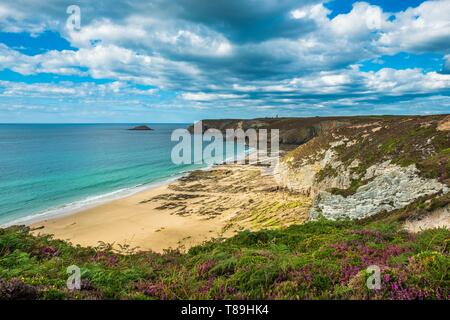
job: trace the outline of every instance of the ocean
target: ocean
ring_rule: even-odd
[[[178,128],[187,128],[189,124],[148,124],[155,131],[134,131],[126,130],[138,124],[0,124],[0,225],[24,223],[73,212],[118,198],[126,196],[176,178],[194,169],[205,168],[205,164],[176,165],[171,162],[172,147],[177,143],[170,140],[172,131]]]

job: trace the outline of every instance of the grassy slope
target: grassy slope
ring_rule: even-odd
[[[438,124],[445,119],[446,115],[420,116],[372,117],[359,123],[354,122],[349,126],[343,126],[322,134],[287,154],[295,160],[290,165],[294,167],[299,166],[303,159],[310,157],[312,162],[321,159],[320,150],[327,150],[331,142],[340,140],[344,137],[353,142],[350,146],[342,145],[335,148],[337,159],[347,168],[355,159],[359,159],[359,165],[351,170],[359,175],[359,178],[352,180],[349,189],[329,188],[331,193],[347,196],[355,193],[359,187],[370,181],[362,178],[370,166],[388,160],[401,166],[415,164],[423,177],[437,179],[441,182],[450,186],[450,131],[437,131]],[[425,196],[416,200],[405,208],[391,212],[384,212],[372,217],[366,221],[382,221],[386,223],[403,222],[408,219],[418,219],[440,208],[444,208],[450,204],[450,193],[437,195]],[[336,175],[336,170],[329,165],[319,172],[317,177],[319,181],[326,177]]]
[[[337,161],[341,161],[346,168],[356,159],[360,161],[359,165],[351,170],[362,177],[370,166],[389,160],[401,166],[407,166],[414,163],[424,177],[437,179],[441,182],[450,185],[450,131],[441,131],[435,130],[444,116],[438,115],[437,116],[415,117],[404,116],[400,117],[373,117],[362,123],[354,123],[349,126],[342,126],[322,134],[307,143],[292,151],[287,155],[293,159],[290,165],[294,167],[308,157],[320,159],[319,151],[328,149],[330,142],[338,141],[346,138],[354,143],[350,145],[342,145],[335,148],[337,155]],[[368,182],[356,179],[349,190],[329,190],[344,195],[353,194],[359,186]],[[329,164],[318,175],[319,180],[337,173]]]
[[[113,252],[107,245],[97,248],[86,248],[74,247],[64,242],[46,237],[33,237],[23,226],[0,230],[0,279],[0,299],[16,298],[61,298],[192,299],[224,299],[247,298],[292,299],[346,299],[350,298],[391,299],[447,299],[450,287],[449,264],[449,249],[450,231],[443,229],[430,230],[414,235],[399,231],[396,224],[317,221],[278,230],[254,232],[243,232],[229,240],[209,242],[193,248],[186,254],[171,251],[161,255],[149,252],[144,252],[122,255]],[[69,292],[66,288],[66,267],[75,264],[82,269],[82,291]],[[382,272],[382,289],[373,291],[366,290],[365,281],[368,275],[364,270],[368,265],[380,265]]]

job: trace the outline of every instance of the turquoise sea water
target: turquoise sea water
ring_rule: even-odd
[[[177,128],[186,128],[189,124],[149,124],[155,131],[128,131],[135,124],[16,124],[12,125],[0,124],[0,224],[20,223],[35,219],[65,213],[133,193],[153,185],[181,175],[185,172],[205,165],[174,165],[170,158],[172,147],[177,143],[169,141],[172,131]]]

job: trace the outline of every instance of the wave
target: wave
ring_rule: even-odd
[[[29,225],[43,220],[70,215],[82,211],[119,199],[124,198],[143,191],[158,187],[176,180],[194,170],[209,170],[221,163],[215,163],[204,166],[187,168],[173,173],[159,181],[154,181],[150,183],[141,184],[130,187],[124,188],[98,195],[86,197],[86,198],[55,207],[50,208],[39,212],[32,213],[23,217],[18,218],[11,221],[0,224],[1,227],[7,227],[20,224]],[[236,161],[243,159],[252,152],[256,152],[251,148],[246,148],[242,154],[236,154],[224,159],[222,163],[225,163],[232,158]],[[90,184],[89,188],[93,186]]]
[[[36,213],[31,214],[2,224],[1,227],[8,227],[14,225],[18,225],[22,224],[27,225],[47,219],[65,216],[89,209],[112,201],[130,196],[143,191],[158,187],[176,180],[186,174],[188,172],[182,172],[172,176],[162,181],[154,182],[147,184],[143,184],[117,190],[103,194],[88,197],[84,199],[76,201]]]

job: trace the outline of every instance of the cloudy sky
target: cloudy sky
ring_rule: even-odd
[[[450,0],[421,1],[417,0],[372,0],[361,2],[346,0],[173,0],[125,1],[0,0],[0,123],[11,122],[189,122],[204,118],[249,118],[269,116],[302,116],[368,114],[425,114],[450,112]],[[67,9],[71,4],[80,7],[80,26],[77,25],[77,10]]]

